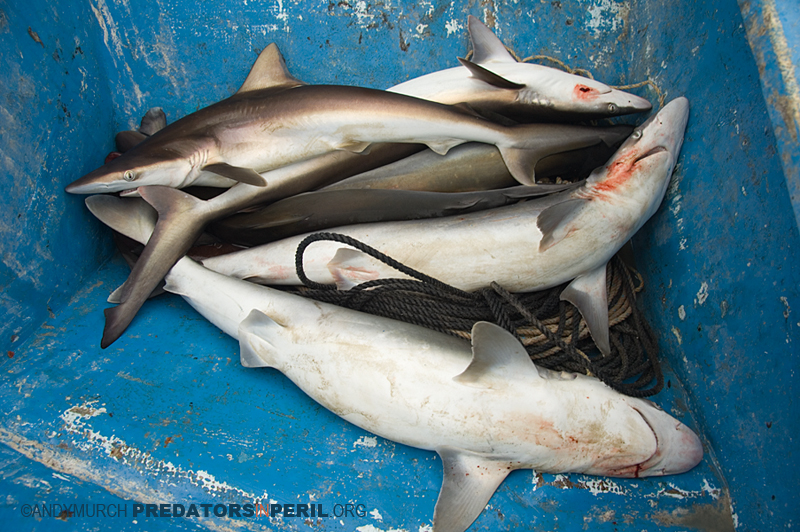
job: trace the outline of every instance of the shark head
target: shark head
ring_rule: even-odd
[[[639,218],[642,224],[655,212],[665,193],[680,151],[689,114],[689,104],[687,98],[681,97],[670,102],[656,114],[635,129],[604,167],[598,168],[587,181],[588,194],[599,199],[639,204]]]
[[[652,453],[643,460],[633,460],[626,464],[618,460],[607,460],[596,463],[583,473],[626,478],[635,478],[679,474],[690,470],[700,463],[704,454],[702,443],[697,435],[687,426],[665,412],[653,402],[643,399],[625,398],[625,401],[635,417],[642,419],[648,430],[642,436],[656,441]]]
[[[578,113],[589,116],[602,117],[610,117],[648,111],[652,108],[651,102],[643,98],[611,87],[601,82],[560,71],[556,71],[550,75],[550,82],[559,89],[553,93],[559,96],[551,101],[552,109],[557,112]]]
[[[187,146],[185,142],[177,146],[175,142],[160,143],[154,135],[110,162],[78,179],[66,187],[67,192],[77,194],[111,193],[133,189],[148,185],[161,185],[179,188],[189,185],[199,174],[199,166],[191,161],[200,150],[192,150],[187,154]]]

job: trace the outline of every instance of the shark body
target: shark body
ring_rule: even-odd
[[[493,324],[479,322],[472,329],[472,343],[428,329],[311,300],[212,272],[187,258],[181,258],[167,276],[166,290],[180,295],[222,331],[239,340],[244,367],[272,367],[283,373],[314,400],[344,419],[368,431],[400,443],[437,452],[443,462],[443,482],[433,516],[434,532],[463,532],[475,520],[507,474],[517,468],[549,473],[573,472],[631,478],[675,474],[689,470],[702,460],[703,446],[693,431],[647,400],[625,397],[591,376],[554,372],[536,367],[515,337]],[[90,210],[104,222],[132,238],[145,242],[155,223],[155,212],[140,200],[97,195],[86,199]]]

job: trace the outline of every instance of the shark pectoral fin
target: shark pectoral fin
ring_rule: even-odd
[[[473,325],[471,334],[472,338],[472,351],[473,357],[468,367],[460,374],[454,377],[454,381],[471,386],[491,388],[497,385],[506,386],[509,379],[521,375],[527,378],[538,378],[539,374],[529,355],[519,340],[506,330],[490,322],[478,322]]]
[[[599,350],[605,355],[610,355],[609,325],[606,277],[606,263],[600,267],[576,278],[561,292],[560,299],[568,301],[577,307],[587,324],[590,333]]]
[[[255,186],[262,187],[267,185],[267,180],[253,169],[234,166],[224,163],[215,163],[203,167],[202,170],[214,173],[221,176],[240,182]]]
[[[238,334],[240,345],[240,362],[245,367],[275,367],[276,356],[278,355],[278,349],[271,340],[275,340],[282,331],[283,327],[258,309],[254,309],[240,324]]]
[[[268,88],[288,88],[306,84],[290,75],[285,63],[284,58],[275,43],[271,43],[262,51],[252,67],[245,81],[237,92],[237,94]]]
[[[511,90],[518,90],[524,88],[526,85],[514,82],[500,76],[483,67],[478,64],[463,58],[458,58],[459,62],[468,69],[474,78],[489,84],[497,88]]]
[[[379,276],[379,272],[375,269],[376,263],[368,254],[349,248],[339,248],[332,259],[328,262],[327,267],[333,278],[336,285],[339,290],[348,290],[361,283],[375,279]]]
[[[493,32],[484,24],[471,14],[468,18],[468,30],[473,50],[473,59],[474,63],[499,62],[515,63],[516,61],[507,50],[505,46]]]
[[[434,510],[433,529],[437,532],[464,532],[478,517],[496,490],[513,468],[508,461],[495,460],[480,454],[448,446],[444,446],[436,449],[443,462],[443,484]]]
[[[551,206],[542,211],[537,218],[537,226],[542,234],[542,238],[539,244],[539,252],[543,252],[550,248],[568,236],[574,229],[572,222],[574,221],[588,201],[580,198],[573,198]]]

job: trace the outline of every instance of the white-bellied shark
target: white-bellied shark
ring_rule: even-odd
[[[689,112],[688,99],[676,98],[635,130],[606,164],[594,172],[581,187],[519,204],[464,215],[425,220],[354,225],[335,228],[329,231],[350,236],[392,257],[405,265],[463,290],[475,290],[496,282],[509,291],[524,292],[546,289],[572,280],[560,297],[576,305],[585,319],[596,345],[604,353],[609,353],[606,271],[606,263],[656,211],[664,195],[681,146]],[[294,265],[297,246],[307,235],[302,235],[203,261],[204,265],[221,273],[265,284],[300,284]],[[306,249],[303,262],[306,274],[312,281],[338,284],[342,289],[376,278],[404,277],[399,272],[359,251],[335,242],[315,242]]]
[[[479,322],[473,328],[470,342],[425,328],[311,300],[212,272],[187,258],[180,259],[167,276],[166,290],[180,295],[222,331],[239,340],[244,367],[272,367],[281,372],[318,403],[349,422],[391,441],[438,452],[443,464],[443,482],[433,515],[434,532],[463,532],[478,517],[502,481],[514,469],[530,469],[544,473],[570,472],[631,478],[677,474],[689,470],[703,459],[703,447],[696,433],[649,401],[625,396],[592,377],[537,368],[517,339],[493,323]],[[132,238],[145,242],[155,222],[155,214],[141,199],[92,196],[85,201],[99,219]]]
[[[652,109],[649,100],[610,87],[600,82],[541,65],[517,62],[493,32],[475,17],[468,16],[468,27],[473,49],[472,60],[460,59],[462,66],[435,72],[398,85],[388,90],[443,101],[469,101],[474,107],[515,117],[526,116],[539,119],[567,121],[594,119],[646,111]],[[486,90],[489,85],[494,90]]]

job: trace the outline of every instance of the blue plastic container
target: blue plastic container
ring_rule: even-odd
[[[442,473],[438,456],[371,436],[322,409],[276,371],[241,368],[237,343],[212,327],[175,295],[147,304],[124,336],[105,351],[99,348],[106,297],[128,274],[113,250],[109,233],[84,209],[82,197],[66,195],[62,187],[101,164],[117,131],[134,127],[147,108],[161,105],[172,120],[225,97],[237,89],[261,48],[276,41],[295,76],[310,83],[354,84],[382,88],[421,74],[451,66],[468,51],[466,15],[481,17],[520,58],[543,54],[591,71],[596,78],[617,86],[651,80],[666,99],[686,95],[693,106],[682,154],[664,205],[633,241],[646,287],[641,304],[659,335],[668,383],[655,400],[702,435],[707,456],[695,470],[684,475],[631,481],[516,471],[507,478],[470,530],[786,530],[799,524],[797,374],[800,319],[800,95],[800,14],[794,0],[667,2],[632,0],[473,2],[255,1],[203,2],[118,0],[0,2],[0,182],[4,186],[0,214],[0,342],[5,385],[0,392],[0,492],[3,496],[1,528],[12,530],[292,530],[429,531]],[[307,518],[230,517],[214,504],[315,504],[327,515]],[[195,503],[201,515],[178,517],[135,515],[137,504],[182,505]],[[632,90],[657,102],[658,94],[648,86]]]

